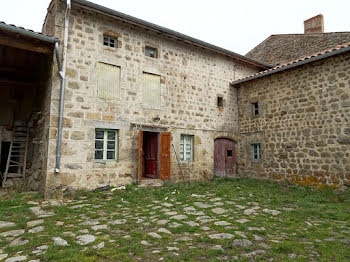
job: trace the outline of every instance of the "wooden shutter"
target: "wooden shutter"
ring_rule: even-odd
[[[160,94],[161,96],[160,89],[160,76],[158,75],[151,74],[147,73],[143,73],[143,88],[142,92],[143,96],[143,105],[150,107],[159,108],[160,106]]]
[[[143,170],[143,132],[141,129],[139,132],[139,156],[138,177],[138,181],[140,182],[142,178]]]
[[[119,98],[120,94],[120,67],[103,63],[98,63],[97,66],[98,72],[97,95],[99,98],[108,99],[115,99]]]
[[[170,132],[165,132],[160,134],[161,138],[161,143],[160,162],[160,179],[170,179],[170,156],[171,158],[170,152],[170,148],[171,136]]]

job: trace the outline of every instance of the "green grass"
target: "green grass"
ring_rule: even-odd
[[[169,184],[159,189],[151,189],[139,188],[135,185],[128,186],[122,191],[96,193],[83,191],[77,191],[74,200],[64,200],[61,206],[54,206],[40,198],[38,194],[26,194],[12,193],[4,200],[0,200],[0,220],[15,222],[17,226],[12,229],[26,229],[23,237],[30,242],[24,246],[14,247],[7,246],[11,239],[0,238],[0,245],[5,247],[3,251],[11,256],[15,256],[17,251],[31,259],[40,259],[46,261],[158,261],[161,257],[165,261],[217,261],[228,260],[251,261],[245,256],[250,252],[261,250],[266,252],[253,257],[258,261],[311,261],[348,261],[350,257],[350,190],[341,192],[326,188],[318,191],[273,182],[250,179],[215,179],[211,181],[181,184]],[[32,205],[27,204],[29,200],[41,202],[42,209],[55,212],[54,216],[45,218],[44,231],[34,234],[27,232],[26,222],[37,218],[28,210]],[[232,246],[232,239],[211,239],[208,235],[216,233],[231,233],[235,239],[243,238],[234,232],[242,231],[253,244],[246,247]],[[80,230],[85,230],[97,237],[96,242],[83,246],[76,243],[76,237],[62,234],[69,231],[81,236]],[[217,206],[228,210],[224,215],[218,215],[212,212],[212,208],[202,209],[193,205],[194,202],[201,202],[212,205],[216,202],[220,202],[224,205]],[[203,211],[205,215],[216,220],[201,224],[196,215],[184,213],[184,207],[194,206],[197,211]],[[109,224],[108,230],[93,231],[89,225],[80,225],[86,218],[98,220],[102,224]],[[195,221],[201,225],[192,227],[179,221],[172,220],[170,215],[164,214],[168,211],[184,214],[189,217],[183,221]],[[171,235],[160,233],[161,239],[152,238],[147,233],[156,232],[161,226],[171,231]],[[68,242],[69,246],[63,247],[53,245],[52,237],[61,237]],[[259,209],[251,215],[244,215],[244,210],[235,206],[240,205],[248,209],[258,204]],[[36,255],[31,252],[41,245],[49,245],[47,252],[41,255]],[[266,208],[281,211],[279,215],[274,216],[261,211]],[[226,221],[232,224],[229,227],[214,225],[214,221]],[[107,222],[125,218],[126,223],[113,225]],[[106,246],[100,250],[92,247],[103,241]],[[168,226],[174,221],[184,225],[174,228]],[[158,220],[170,220],[166,225],[157,225]],[[68,208],[80,204],[91,204],[83,207],[74,209]],[[235,221],[244,218],[251,220],[242,224]],[[248,230],[252,227],[258,228],[265,227],[264,231]],[[265,238],[265,240],[255,240],[254,234]],[[204,231],[201,226],[210,226],[210,231]],[[223,250],[212,249],[219,244]],[[56,221],[64,222],[63,226],[56,225]],[[192,240],[178,240],[183,237],[188,237]],[[172,203],[171,207],[161,205],[165,203]],[[144,240],[148,242],[147,246],[140,243]],[[168,250],[174,246],[179,250]],[[215,198],[222,198],[216,201],[210,201]],[[2,228],[0,232],[10,230]],[[143,221],[138,223],[138,218]]]

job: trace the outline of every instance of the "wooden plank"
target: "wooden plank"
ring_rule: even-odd
[[[24,39],[11,37],[6,35],[1,34],[0,37],[0,45],[3,45],[25,50],[39,53],[50,54],[54,51],[54,45],[50,46],[42,44],[38,41],[31,41]]]
[[[165,179],[170,179],[170,149],[171,137],[171,133],[169,132],[164,132],[160,134],[161,138],[161,142],[160,163],[160,179],[167,180]]]
[[[139,132],[139,156],[138,173],[138,181],[141,182],[143,173],[143,132],[141,129]]]
[[[24,176],[20,173],[8,173],[7,176],[7,178],[21,178]]]

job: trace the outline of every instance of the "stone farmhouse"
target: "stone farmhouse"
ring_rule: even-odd
[[[107,185],[117,186],[135,182],[146,184],[162,181],[205,180],[215,175],[224,177],[251,176],[284,180],[304,185],[341,187],[350,183],[350,131],[349,127],[350,89],[350,44],[350,33],[323,33],[323,17],[318,16],[305,22],[306,34],[295,36],[294,49],[289,46],[291,38],[272,36],[244,56],[168,29],[84,0],[52,0],[43,27],[43,34],[0,23],[0,79],[0,87],[3,92],[0,114],[1,170],[3,187],[24,179],[29,190],[41,190],[48,197],[58,188],[67,187],[91,189]],[[290,50],[290,56],[283,56],[286,48]],[[322,44],[315,44],[321,36]],[[311,51],[316,55],[307,57]],[[274,42],[276,47],[269,50]],[[325,53],[321,50],[332,48]]]

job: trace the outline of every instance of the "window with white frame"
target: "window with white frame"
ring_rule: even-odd
[[[117,160],[118,136],[118,130],[104,129],[95,129],[95,160]]]
[[[158,49],[153,47],[147,46],[145,46],[145,55],[152,58],[158,58]]]
[[[255,160],[260,160],[261,158],[261,145],[259,144],[253,144],[251,145],[252,155],[252,159]]]
[[[116,48],[117,44],[117,39],[109,36],[108,35],[104,35],[103,38],[103,45],[106,46],[113,48]]]
[[[194,136],[192,135],[186,135],[182,134],[180,140],[180,160],[183,161],[193,161],[193,146]]]
[[[144,72],[143,75],[143,88],[142,92],[143,100],[143,105],[147,107],[156,108],[160,108],[161,100],[161,77],[158,75],[148,73]]]

